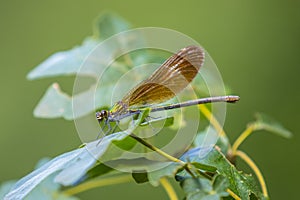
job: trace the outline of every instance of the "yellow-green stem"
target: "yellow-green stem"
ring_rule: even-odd
[[[216,130],[220,137],[221,136],[225,136],[226,134],[225,132],[217,120],[212,114],[209,109],[208,109],[206,105],[202,104],[200,104],[199,107],[200,110],[209,121],[210,119],[210,122]]]
[[[129,182],[133,179],[132,178],[130,175],[124,175],[122,176],[118,176],[112,177],[96,180],[94,180],[87,182],[81,184],[72,188],[68,189],[64,191],[65,194],[70,196],[76,194],[93,188],[105,186],[118,184],[122,183]]]
[[[200,104],[199,107],[200,110],[203,114],[210,122],[214,128],[215,128],[219,136],[226,136],[226,134],[223,128],[207,107],[206,105],[202,104]],[[239,198],[238,195],[237,195],[232,191],[228,188],[227,191],[230,195],[231,196],[236,200],[240,200],[240,196]]]
[[[139,137],[132,133],[130,136],[131,137],[136,140],[140,143],[164,157],[171,161],[176,162],[181,164],[184,168],[191,176],[195,178],[196,177],[192,172],[190,169],[190,168],[189,164],[181,160],[170,155],[166,153],[160,149],[151,144]]]
[[[178,198],[175,191],[174,190],[172,186],[167,179],[168,178],[161,178],[160,181],[161,184],[165,190],[168,195],[170,200],[178,200]]]
[[[234,193],[234,192],[229,189],[225,190],[230,194],[230,196],[234,198],[236,200],[241,200],[241,198]]]
[[[262,189],[263,195],[266,197],[268,197],[268,194],[266,184],[262,174],[259,169],[254,162],[247,154],[243,152],[238,150],[239,151],[236,151],[235,155],[240,157],[240,158],[246,162],[253,171],[257,177]]]
[[[152,150],[156,152],[169,160],[175,162],[179,163],[183,165],[185,165],[187,164],[183,161],[168,154],[151,144],[147,142],[141,138],[140,138],[134,134],[130,134],[130,138],[131,137],[136,140],[140,143]]]
[[[255,125],[250,124],[252,125],[249,125],[243,133],[237,138],[232,147],[232,154],[235,155],[235,151],[236,152],[238,148],[241,144],[253,131],[255,127],[253,126]]]
[[[190,169],[190,168],[189,164],[166,153],[161,150],[158,148],[147,142],[141,138],[132,133],[133,134],[130,134],[131,137],[147,147],[152,150],[156,152],[166,158],[174,162],[177,162],[184,166],[185,170],[194,178],[196,178],[196,177],[192,172]],[[200,104],[199,107],[200,110],[209,121],[210,119],[210,122],[214,127],[220,136],[225,136],[226,134],[225,132],[214,116],[212,114],[208,108],[203,104]],[[240,198],[232,191],[228,188],[227,191],[235,200],[240,200]]]
[[[164,152],[158,148],[147,142],[141,138],[132,133],[133,134],[130,134],[131,137],[147,147],[163,156],[168,159],[174,162],[177,162],[181,164],[190,175],[194,178],[196,178],[196,177],[190,169],[191,168],[188,163],[187,163],[168,154]],[[227,191],[234,199],[239,200],[241,199],[233,192],[229,189],[227,189]]]

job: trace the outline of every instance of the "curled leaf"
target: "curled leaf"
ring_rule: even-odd
[[[285,138],[290,138],[292,137],[292,133],[281,125],[281,124],[270,117],[266,115],[261,113],[257,113],[255,116],[257,120],[253,123],[255,130],[265,130],[278,135]]]

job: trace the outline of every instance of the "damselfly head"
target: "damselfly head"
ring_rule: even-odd
[[[107,110],[103,110],[100,112],[96,112],[96,119],[97,119],[99,123],[103,121],[103,119],[107,119],[108,117],[108,111]]]

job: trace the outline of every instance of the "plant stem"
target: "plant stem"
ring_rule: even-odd
[[[178,198],[175,191],[174,190],[172,186],[167,179],[163,177],[163,178],[160,179],[160,182],[161,184],[164,188],[168,195],[170,200],[178,200]]]
[[[245,139],[255,130],[255,126],[252,124],[248,126],[241,135],[237,138],[232,147],[232,153],[234,156],[238,148]]]
[[[225,136],[226,134],[225,132],[217,120],[212,114],[209,109],[208,109],[206,105],[202,104],[200,104],[199,107],[200,110],[204,115],[210,122],[216,130],[219,136]]]
[[[158,148],[135,135],[136,134],[131,133],[129,136],[136,140],[140,143],[152,150],[156,152],[169,160],[173,161],[174,162],[180,163],[190,175],[194,178],[196,178],[196,177],[190,169],[190,168],[189,164],[168,154]],[[218,132],[219,136],[226,136],[226,133],[216,119],[209,110],[204,104],[200,104],[199,107],[200,111],[204,114],[206,118],[210,120],[210,122]],[[232,191],[228,188],[227,191],[235,200],[240,200],[240,198]]]
[[[229,189],[226,190],[230,195],[231,196],[236,200],[241,200],[241,198],[232,191]]]
[[[68,189],[64,191],[65,194],[71,196],[78,193],[94,188],[99,187],[111,185],[123,183],[132,181],[132,177],[129,175],[124,175],[122,176],[116,176],[102,179],[98,180],[94,180],[87,182],[81,184],[72,188]]]
[[[210,111],[207,107],[207,106],[203,104],[199,104],[201,105],[198,105],[200,110],[204,115],[210,122],[212,125],[216,130],[219,136],[226,136],[226,134],[224,130],[217,120]],[[230,194],[230,196],[234,198],[236,200],[241,200],[241,198],[228,188],[226,191]]]
[[[189,174],[194,178],[196,178],[196,177],[190,169],[190,168],[189,164],[183,161],[168,154],[158,148],[135,135],[136,134],[131,133],[130,136],[131,137],[136,140],[140,143],[144,145],[150,149],[156,152],[162,156],[174,162],[180,163]]]
[[[241,159],[245,161],[254,172],[257,177],[262,189],[262,191],[265,197],[268,197],[268,194],[266,184],[262,174],[259,169],[254,162],[247,154],[243,152],[238,150],[239,151],[236,151],[235,155],[239,156]]]
[[[172,156],[168,154],[151,144],[147,142],[141,138],[132,133],[131,132],[130,137],[131,137],[136,140],[140,143],[152,150],[156,152],[169,160],[182,164],[183,166],[187,164],[183,161]]]

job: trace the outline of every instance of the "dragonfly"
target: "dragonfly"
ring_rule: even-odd
[[[107,126],[108,124],[108,132],[112,131],[111,130],[110,122],[114,122],[118,123],[123,119],[130,116],[136,115],[141,113],[145,107],[149,107],[151,112],[155,112],[185,107],[194,105],[217,102],[226,102],[233,103],[239,100],[239,96],[232,95],[222,96],[217,96],[190,100],[183,102],[166,105],[159,105],[173,98],[182,91],[190,84],[197,74],[204,62],[205,54],[203,49],[198,46],[187,46],[170,57],[146,79],[133,88],[119,101],[114,104],[110,110],[103,110],[99,112],[96,112],[96,118],[100,124],[103,120]]]

